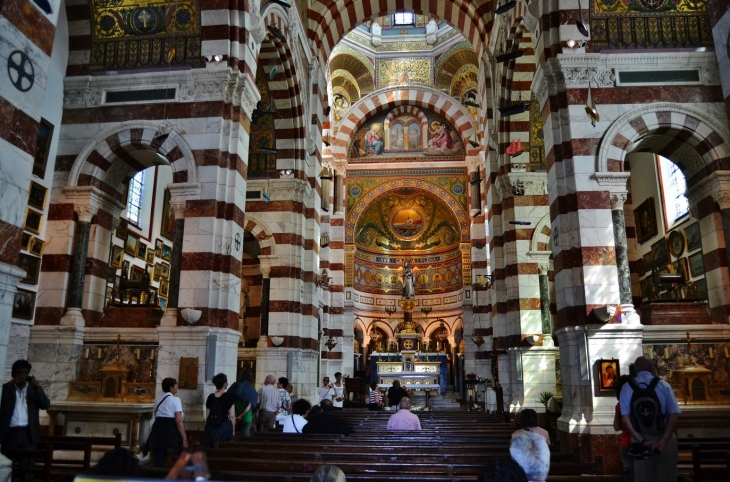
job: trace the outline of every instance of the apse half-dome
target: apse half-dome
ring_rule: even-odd
[[[461,234],[457,217],[447,202],[431,192],[417,188],[403,187],[382,194],[365,209],[359,217],[354,230],[354,240],[356,247],[354,273],[354,286],[357,290],[370,293],[396,294],[402,291],[402,265],[408,260],[414,270],[416,294],[443,292],[461,289],[462,285],[460,244]]]

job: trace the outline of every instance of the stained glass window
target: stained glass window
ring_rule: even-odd
[[[415,17],[413,13],[401,12],[394,14],[394,25],[415,25]]]
[[[686,182],[685,177],[680,168],[670,160],[657,155],[660,174],[665,217],[667,228],[671,228],[678,220],[689,214],[689,203],[686,194]]]
[[[144,171],[140,171],[130,180],[127,201],[127,219],[137,225],[139,225],[140,219],[142,201],[144,186],[144,177],[145,179]]]

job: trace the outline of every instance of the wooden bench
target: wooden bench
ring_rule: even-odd
[[[693,482],[726,482],[730,481],[730,448],[702,448],[695,446],[692,451],[693,477]]]
[[[9,458],[13,459],[14,477],[17,469],[19,474],[33,473],[33,478],[47,481],[52,479],[67,478],[71,481],[79,472],[88,472],[91,468],[91,454],[93,450],[102,447],[108,450],[121,447],[121,433],[113,437],[84,437],[62,436],[42,436],[40,441],[35,450],[28,451],[2,450]],[[33,467],[21,467],[19,456],[26,460],[35,460]],[[61,456],[60,452],[65,452],[65,456]],[[36,476],[42,474],[41,478]]]

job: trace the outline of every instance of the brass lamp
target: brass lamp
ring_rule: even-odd
[[[328,349],[328,351],[331,351],[337,344],[336,340],[330,335],[325,344],[325,345]]]

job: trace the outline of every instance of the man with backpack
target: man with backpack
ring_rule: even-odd
[[[634,470],[634,481],[639,482],[665,482],[677,480],[677,460],[678,450],[677,441],[674,431],[681,412],[671,386],[654,375],[652,361],[642,356],[633,363],[637,374],[635,378],[624,385],[620,395],[620,408],[623,425],[631,434],[634,443],[628,453],[635,457]]]

